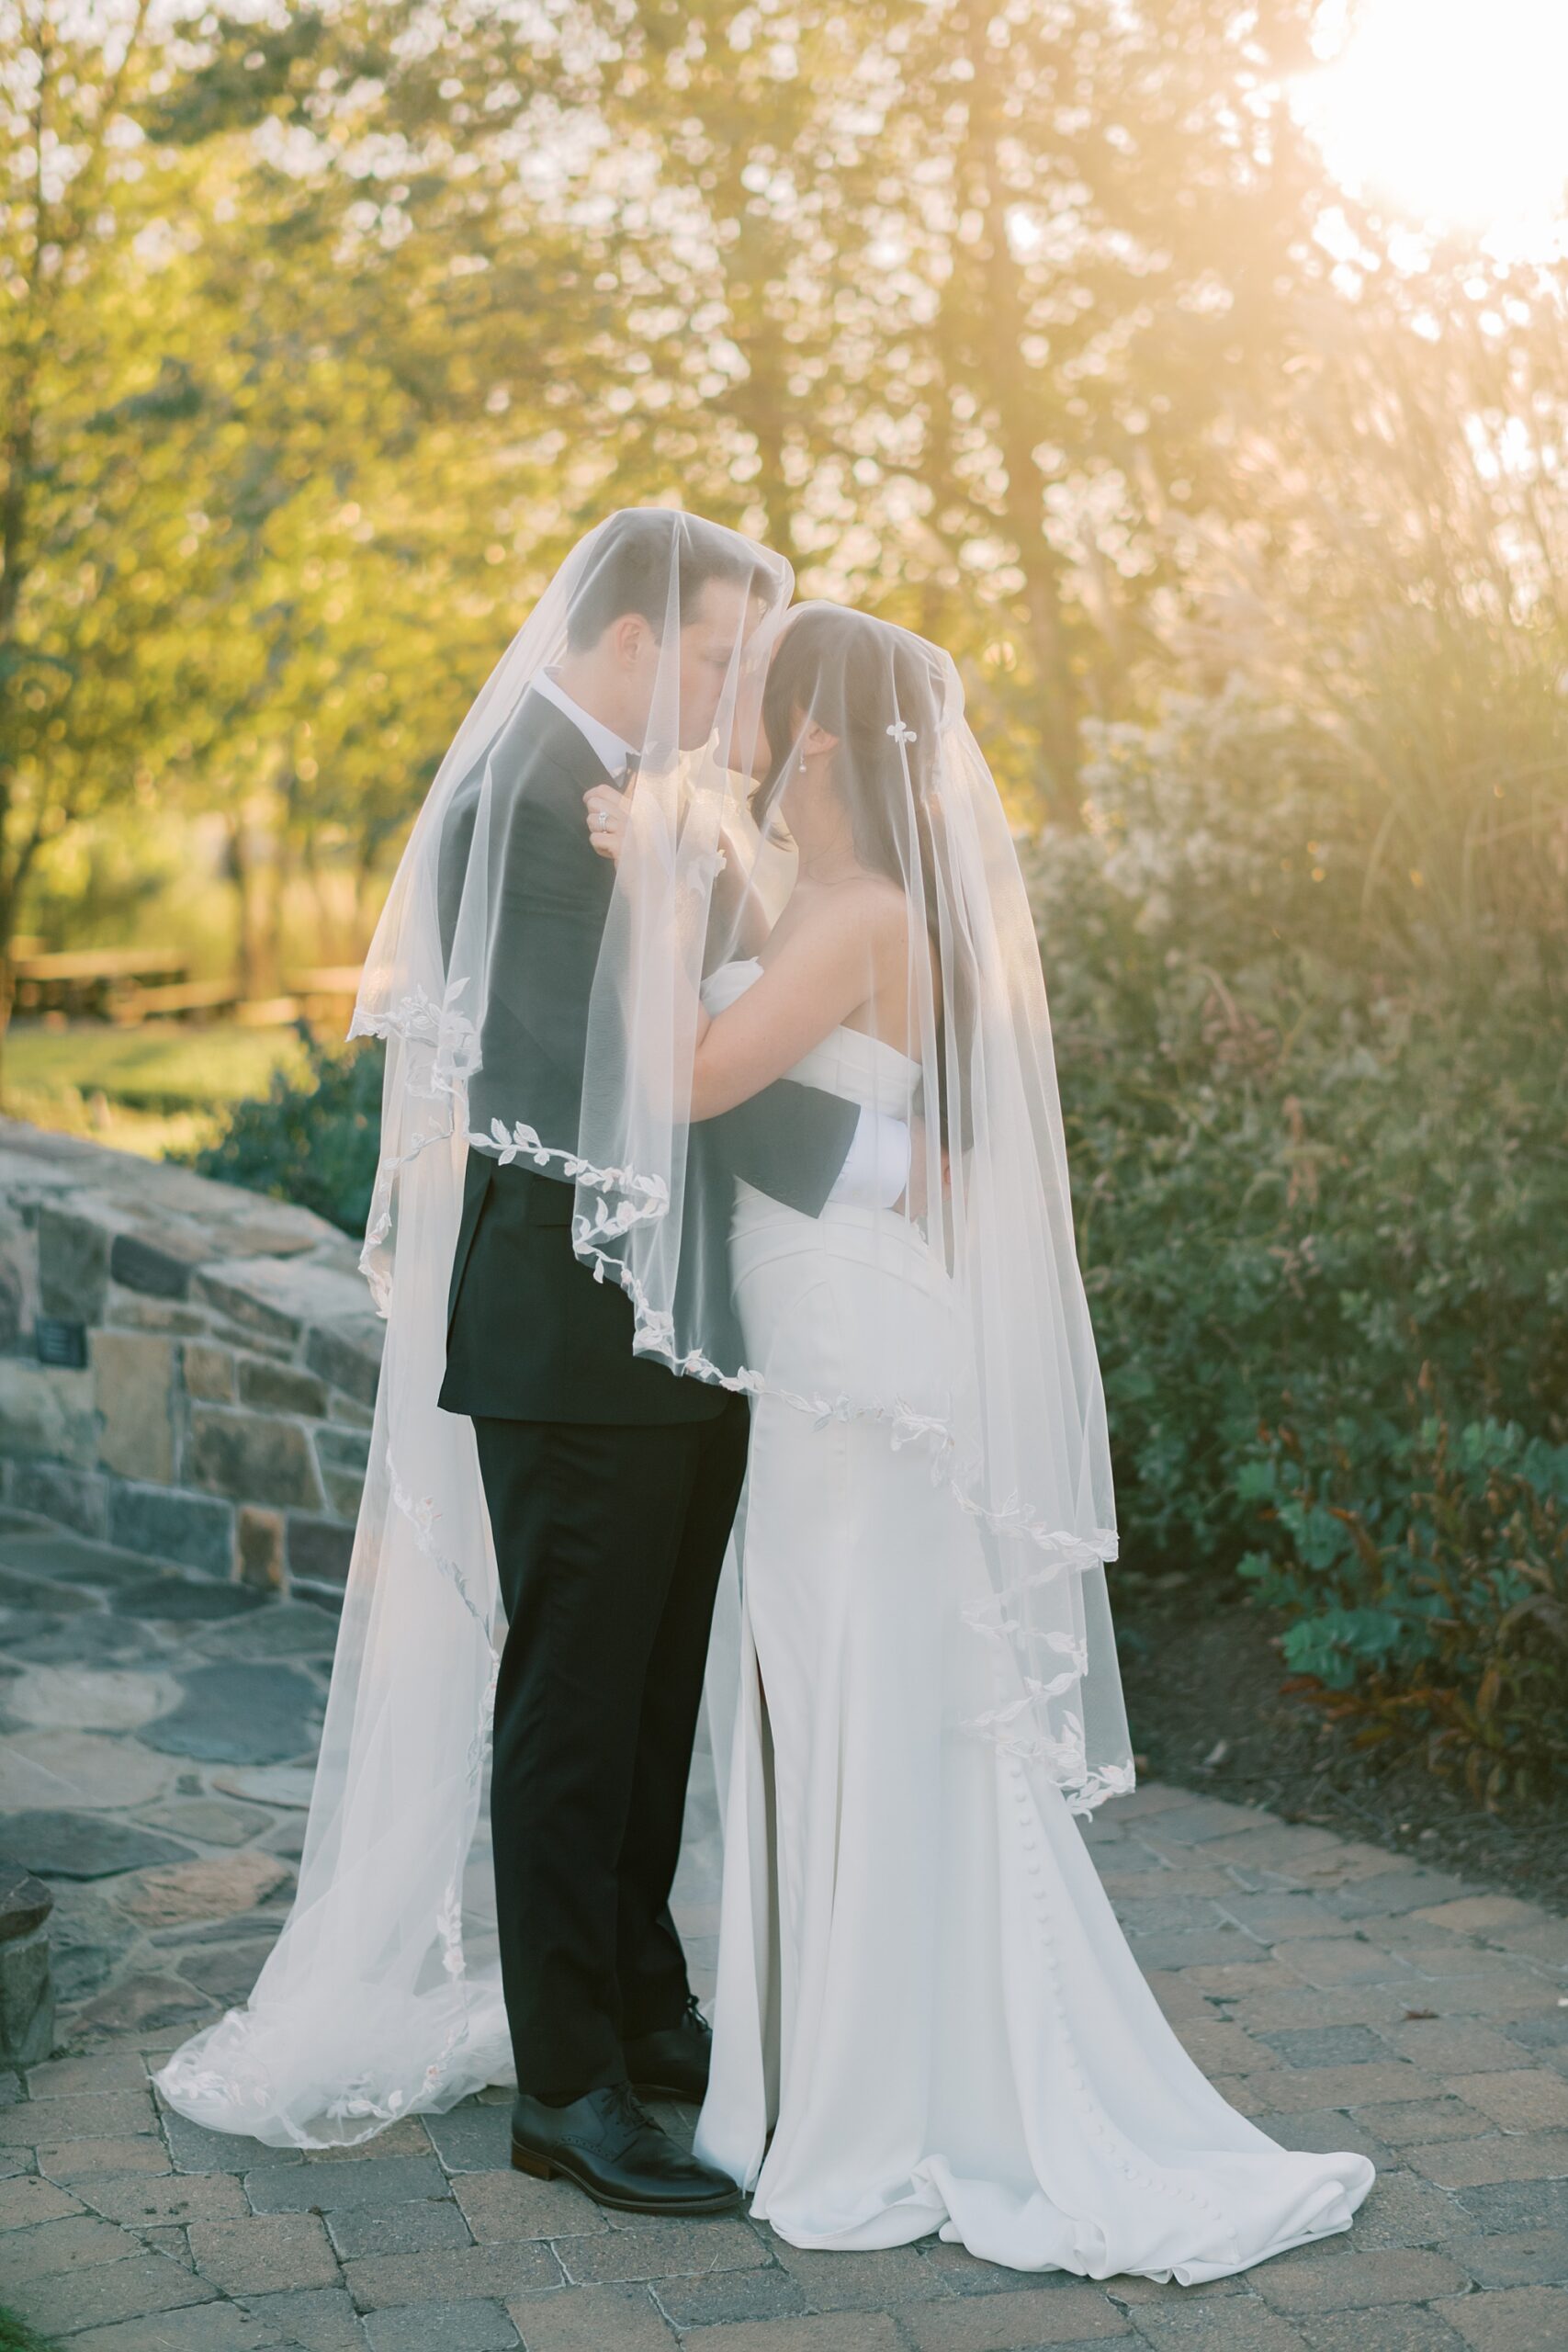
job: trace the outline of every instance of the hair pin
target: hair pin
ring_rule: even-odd
[[[916,731],[906,724],[899,716],[885,730],[889,737],[900,745],[911,743],[918,740]]]

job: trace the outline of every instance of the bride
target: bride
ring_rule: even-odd
[[[806,2248],[884,2248],[935,2231],[1004,2266],[1207,2281],[1348,2225],[1374,2176],[1359,2154],[1288,2154],[1218,2096],[1180,2047],[1133,1960],[1072,1817],[1132,1782],[1095,1544],[1031,1525],[1030,1500],[1093,1479],[1096,1429],[1063,1413],[1054,1333],[1020,1327],[1053,1306],[1024,1114],[1031,1070],[1011,1052],[1022,1012],[1046,1044],[1021,887],[948,660],[926,642],[868,617],[821,604],[789,616],[766,679],[758,817],[793,838],[796,878],[773,922],[752,892],[728,957],[707,975],[694,1031],[691,1117],[716,1117],[784,1076],[908,1122],[927,1167],[890,1211],[831,1202],[814,1218],[741,1181],[730,1227],[733,1287],[754,1399],[740,1561],[739,1685],[728,1787],[712,2072],[694,2151],[752,2192],[752,2213]],[[1069,1421],[1083,1451],[1037,1466]],[[1006,1459],[1010,1494],[998,1510],[989,1453]]]

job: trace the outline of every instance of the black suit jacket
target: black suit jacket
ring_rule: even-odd
[[[527,1123],[547,1144],[577,1137],[591,989],[615,873],[591,847],[582,795],[606,773],[581,732],[547,699],[529,693],[489,756],[493,776],[482,850],[491,942],[479,1069],[470,1084],[469,1129],[488,1135],[492,1118]],[[572,1182],[470,1148],[450,1290],[446,1370],[439,1400],[444,1408],[481,1418],[642,1425],[704,1418],[723,1408],[726,1392],[708,1383],[674,1376],[658,1359],[634,1356],[632,1305],[613,1282],[597,1283],[571,1250]],[[853,1103],[783,1080],[725,1116],[693,1127],[682,1225],[681,1284],[702,1283],[724,1371],[739,1364],[739,1334],[729,1312],[728,1225],[737,1175],[808,1215],[818,1215],[843,1164],[859,1114]],[[484,757],[457,788],[444,825],[437,896],[449,980],[466,876],[479,888],[475,844]]]

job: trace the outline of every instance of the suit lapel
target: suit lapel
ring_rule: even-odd
[[[619,789],[619,779],[611,775],[587,739],[567,715],[545,696],[530,692],[518,709],[537,756],[552,764],[581,795],[596,785],[608,782]]]

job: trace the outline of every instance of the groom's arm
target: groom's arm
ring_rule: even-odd
[[[575,787],[566,797],[547,792],[512,801],[513,820],[503,842],[491,846],[503,872],[498,913],[508,952],[492,959],[491,990],[557,1069],[581,1071],[585,1054],[590,1001],[615,868],[595,857],[578,817]],[[802,1214],[818,1216],[850,1161],[850,1175],[864,1192],[863,1109],[841,1096],[782,1079],[703,1127],[726,1171]]]
[[[781,1080],[705,1125],[732,1173],[780,1203],[813,1217],[820,1214],[843,1170],[861,1122],[861,1107],[840,1096],[787,1080]]]

